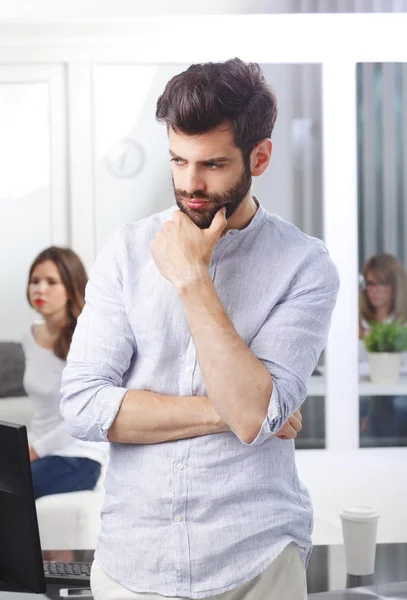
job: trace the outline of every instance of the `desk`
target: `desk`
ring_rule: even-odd
[[[320,546],[314,546],[307,570],[307,582],[310,598],[321,600],[335,598],[339,599],[346,598],[354,598],[360,600],[363,596],[358,595],[354,596],[348,595],[343,596],[324,593],[342,590],[346,587],[347,583],[344,549],[342,545]],[[369,585],[374,582],[373,590],[390,583],[407,581],[407,544],[401,543],[397,544],[377,544],[374,580],[354,578],[349,583],[353,585]],[[399,598],[407,598],[407,584],[405,584],[406,595]],[[378,597],[374,595],[368,597]]]
[[[94,550],[84,550],[60,551],[54,550],[56,551],[43,551],[43,560],[53,560],[61,562],[93,562]],[[45,598],[53,600],[60,600],[59,591],[61,588],[74,587],[79,587],[74,585],[48,584],[47,587]],[[24,600],[23,596],[20,600]]]
[[[364,396],[386,396],[407,395],[407,376],[401,376],[398,382],[393,384],[374,384],[369,380],[364,378],[359,381],[359,395]],[[310,379],[307,387],[309,396],[325,396],[325,379],[323,375],[313,375]]]
[[[333,592],[308,595],[308,600],[365,600],[374,599],[407,600],[407,581],[399,583],[386,584],[371,586],[361,587],[351,590],[344,590]]]
[[[339,590],[343,590],[346,586],[347,580],[343,545],[321,545],[314,547],[309,563],[307,573],[307,582],[310,599],[315,600],[333,599],[342,600],[342,598],[360,600],[364,598],[376,598],[381,596],[360,596],[358,591],[356,596],[351,594],[352,590],[347,590],[345,595],[334,595]],[[368,591],[375,594],[385,584],[407,581],[407,544],[378,544],[377,546],[373,592]],[[91,562],[93,558],[93,550],[73,551],[70,560],[81,562]],[[44,559],[51,560],[67,560],[66,552],[48,551],[43,553]],[[59,600],[59,588],[64,586],[51,585],[47,587],[46,599]],[[407,583],[403,585],[406,592],[406,596],[393,596],[397,598],[407,598]],[[356,579],[351,583],[358,584]]]

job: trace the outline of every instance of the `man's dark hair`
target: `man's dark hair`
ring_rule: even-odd
[[[156,119],[166,123],[168,129],[172,128],[188,135],[204,133],[214,129],[226,120],[230,120],[234,128],[235,145],[242,150],[243,157],[247,159],[256,144],[262,139],[271,137],[277,114],[277,103],[275,94],[265,81],[262,71],[257,63],[246,63],[237,58],[223,62],[213,63],[194,64],[185,71],[173,77],[167,84],[157,103]]]

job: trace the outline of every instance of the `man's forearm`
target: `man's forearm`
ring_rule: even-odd
[[[220,418],[213,405],[207,397],[181,396],[183,397],[161,395],[153,392],[137,390],[129,390],[125,395],[118,413],[108,432],[108,439],[112,442],[136,444],[151,444],[188,438],[229,431],[230,429]]]
[[[233,324],[224,310],[208,273],[203,272],[201,277],[178,289],[185,313],[196,349],[207,392],[218,414],[243,441],[250,443],[256,436],[266,416],[272,389],[272,378],[261,362],[246,345],[235,330]]]

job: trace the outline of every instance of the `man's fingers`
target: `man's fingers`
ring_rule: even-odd
[[[278,439],[289,440],[294,439],[297,435],[297,431],[293,428],[287,424],[286,424],[279,434],[278,433],[276,437],[280,438]]]
[[[298,436],[296,434],[302,430],[302,417],[301,412],[298,410],[291,415],[287,421],[275,436],[283,440],[289,440],[293,439]]]
[[[212,221],[211,225],[207,231],[209,234],[217,240],[220,236],[225,228],[227,224],[227,220],[225,216],[226,208],[222,208],[217,212]]]
[[[301,431],[302,427],[302,421],[294,415],[293,415],[289,418],[288,422],[289,426],[291,426],[297,432]]]

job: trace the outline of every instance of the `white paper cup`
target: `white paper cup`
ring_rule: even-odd
[[[379,515],[377,511],[374,507],[366,505],[356,505],[344,509],[341,515],[342,527],[344,543],[347,574],[360,576],[373,574],[375,561],[376,545],[377,526]]]

